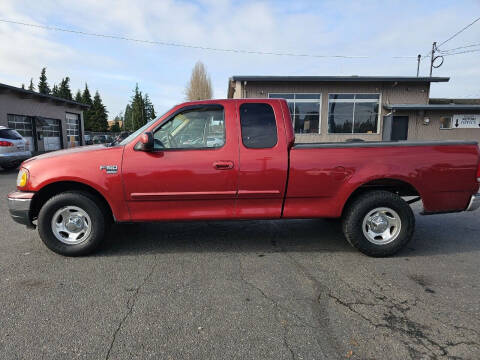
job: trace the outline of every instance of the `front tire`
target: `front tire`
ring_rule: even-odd
[[[59,254],[66,256],[80,256],[89,254],[96,250],[103,240],[106,235],[107,229],[107,217],[105,211],[98,205],[98,201],[89,194],[81,192],[66,192],[55,196],[48,200],[42,207],[38,216],[38,231],[41,238],[45,245],[51,250]]]
[[[345,211],[342,226],[345,237],[351,245],[366,255],[374,257],[384,257],[393,255],[405,246],[411,239],[413,235],[415,224],[415,218],[412,210],[408,204],[398,195],[385,191],[371,191],[358,196],[348,207]]]

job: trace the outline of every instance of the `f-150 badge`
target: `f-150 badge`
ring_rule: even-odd
[[[100,170],[106,170],[106,173],[109,174],[116,174],[118,170],[118,166],[116,165],[101,165],[100,168]]]

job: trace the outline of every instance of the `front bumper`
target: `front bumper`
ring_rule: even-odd
[[[30,192],[24,192],[16,191],[8,194],[8,205],[10,214],[13,220],[21,224],[25,225],[29,228],[35,228],[31,218],[31,205],[34,193]]]
[[[478,193],[473,195],[472,195],[468,206],[466,210],[467,211],[473,211],[479,208],[480,206],[480,193]]]
[[[32,157],[32,153],[30,151],[26,151],[24,152],[8,153],[0,154],[0,167],[4,164],[9,165],[7,164],[19,163],[23,162],[23,161]]]

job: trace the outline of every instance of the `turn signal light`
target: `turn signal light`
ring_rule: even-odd
[[[14,144],[8,141],[0,141],[0,146],[3,147],[7,147],[14,146]]]

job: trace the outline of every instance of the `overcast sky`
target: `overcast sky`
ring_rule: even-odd
[[[46,66],[50,85],[69,75],[73,92],[87,82],[91,91],[99,90],[112,118],[125,108],[136,83],[151,96],[158,113],[185,99],[184,89],[196,60],[204,62],[212,78],[215,98],[226,97],[228,78],[234,75],[416,75],[416,59],[394,59],[393,56],[414,56],[428,53],[433,41],[442,42],[480,15],[480,1],[338,1],[247,1],[209,0],[176,1],[172,0],[145,1],[117,0],[45,1],[0,0],[0,19],[60,27],[81,31],[124,36],[148,40],[172,42],[209,47],[324,55],[369,56],[364,59],[290,57],[214,52],[195,49],[149,45],[117,40],[91,37],[0,23],[0,82],[16,86],[28,83],[31,76],[37,84],[41,67]],[[450,76],[450,83],[432,84],[431,97],[480,97],[480,52],[445,57],[444,65],[434,71],[434,76]],[[445,50],[480,42],[480,21],[441,47]],[[428,76],[428,60],[421,65],[421,75]]]

